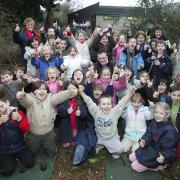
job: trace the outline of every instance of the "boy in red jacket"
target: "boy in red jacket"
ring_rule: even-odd
[[[32,154],[28,148],[24,139],[24,133],[28,131],[30,126],[28,121],[24,113],[11,106],[8,100],[2,98],[1,100],[0,98],[0,171],[2,175],[11,175],[15,169],[16,167],[17,160],[24,166],[29,168],[33,166],[34,162],[34,159]]]

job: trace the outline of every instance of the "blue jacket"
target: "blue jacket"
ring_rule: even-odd
[[[171,118],[170,117],[167,121],[161,122],[156,122],[154,119],[149,126],[146,132],[142,137],[141,139],[145,140],[145,147],[143,148],[140,147],[135,151],[136,157],[139,163],[149,168],[155,168],[159,166],[160,165],[156,160],[157,156],[158,158],[160,152],[165,158],[165,162],[162,164],[166,166],[166,167],[172,164],[175,159],[176,153],[177,132],[177,131],[171,120]]]
[[[129,67],[128,65],[128,61],[127,63],[128,59],[128,52],[127,48],[125,49],[124,49],[120,56],[118,64],[125,66],[126,65],[130,68],[132,68],[134,73],[135,77],[138,77],[138,68],[137,70],[138,65],[141,65],[142,70],[144,67],[144,63],[141,53],[139,51],[135,50],[133,60],[132,59],[133,63],[132,61],[132,67]]]
[[[9,118],[9,120],[7,122],[0,125],[0,155],[5,154],[12,154],[17,152],[21,150],[26,147],[26,144],[24,139],[24,135],[23,133],[16,122],[18,122],[10,119],[12,118]]]
[[[48,67],[53,66],[57,67],[58,69],[63,63],[63,59],[58,57],[52,57],[47,60],[42,57],[32,57],[31,61],[32,65],[33,65],[37,68],[39,69],[39,78],[40,80],[44,80],[46,79],[45,75],[48,68]]]

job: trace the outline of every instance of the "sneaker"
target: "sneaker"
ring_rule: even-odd
[[[41,171],[45,171],[47,168],[47,163],[45,161],[41,161],[43,162],[40,162],[40,167]]]
[[[74,165],[78,165],[82,160],[84,153],[85,150],[84,146],[80,145],[79,144],[76,148],[75,153],[74,151],[74,156],[72,164]]]
[[[68,148],[72,147],[74,144],[72,141],[71,142],[65,143],[62,144],[63,148],[67,149]]]
[[[97,144],[96,147],[96,153],[97,155],[100,151],[101,150],[105,147],[102,145]]]
[[[119,159],[120,155],[116,153],[113,153],[112,156],[112,158],[117,159]]]
[[[23,164],[18,161],[19,169],[20,174],[21,173],[25,173],[26,169],[26,168]]]

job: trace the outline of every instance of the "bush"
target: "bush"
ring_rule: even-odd
[[[0,69],[8,68],[8,69],[12,68],[12,66],[18,62],[19,56],[19,50],[18,46],[14,43],[13,43],[12,39],[12,35],[13,25],[14,27],[13,19],[14,19],[12,15],[1,6],[1,3],[0,5],[0,35],[0,67],[1,67]]]

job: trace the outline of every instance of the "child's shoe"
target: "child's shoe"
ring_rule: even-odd
[[[41,161],[43,162],[40,162],[40,167],[41,171],[45,171],[47,168],[47,163],[45,161]]]
[[[96,154],[98,154],[100,150],[101,150],[105,147],[103,145],[97,144],[96,147]]]
[[[74,144],[72,141],[70,142],[64,143],[62,144],[63,148],[67,149],[68,148],[72,147]]]
[[[114,159],[119,159],[120,155],[116,153],[113,153],[112,156]]]

